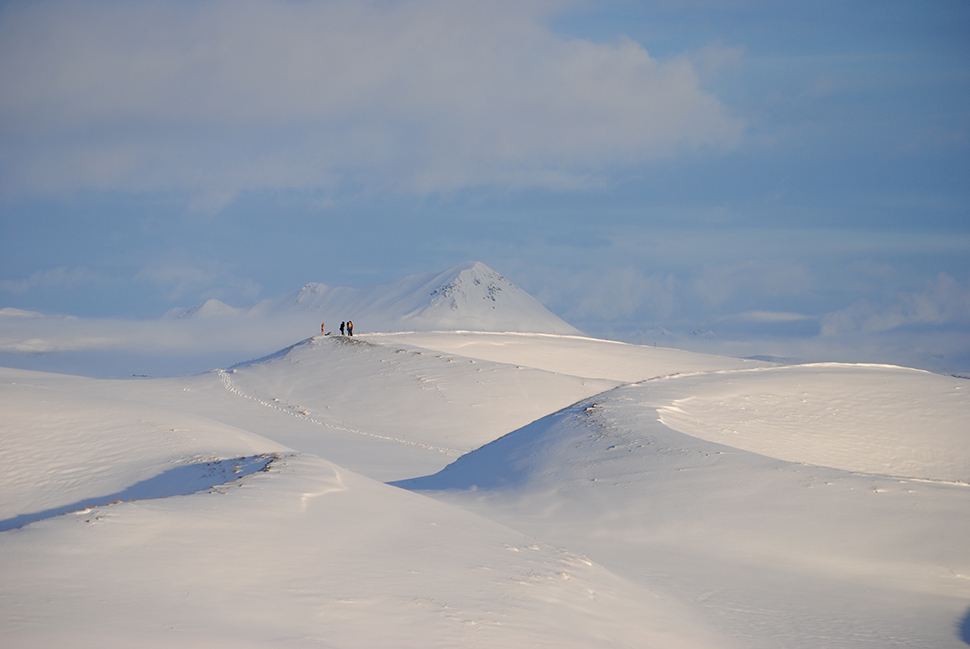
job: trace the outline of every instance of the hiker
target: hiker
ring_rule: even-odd
[[[321,325],[321,335],[324,335],[325,333],[325,323],[324,321]]]
[[[339,328],[341,336],[342,335],[344,335],[345,331],[345,323],[342,321]]]
[[[352,337],[353,335],[353,325],[352,321],[347,321],[347,329],[348,335]]]

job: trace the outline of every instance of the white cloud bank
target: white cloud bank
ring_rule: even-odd
[[[104,1],[9,3],[0,12],[0,182],[7,195],[76,189],[175,190],[194,192],[216,207],[240,190],[361,186],[425,193],[478,185],[574,187],[601,183],[607,170],[704,146],[729,147],[738,142],[744,126],[701,86],[696,66],[686,57],[659,62],[633,40],[599,43],[556,35],[543,24],[546,17],[562,7],[545,1],[288,2],[219,1],[132,3]]]
[[[877,304],[867,300],[861,300],[846,308],[823,317],[821,334],[831,336],[855,332],[870,333],[886,332],[912,326],[928,325],[933,326],[957,325],[970,326],[970,280],[961,283],[946,273],[940,273],[934,281],[923,290],[909,293],[900,293],[887,303]]]
[[[0,281],[0,291],[17,295],[26,293],[39,287],[60,287],[71,288],[102,279],[99,274],[83,267],[68,268],[64,266],[42,271],[37,271],[28,278],[23,280],[6,280]]]

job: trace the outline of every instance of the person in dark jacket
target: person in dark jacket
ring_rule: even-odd
[[[339,328],[341,336],[342,335],[344,335],[345,331],[345,323],[342,321]]]

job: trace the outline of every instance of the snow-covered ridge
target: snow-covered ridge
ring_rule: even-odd
[[[332,287],[318,283],[309,283],[296,292],[261,301],[249,309],[234,309],[216,300],[188,309],[174,309],[165,315],[169,318],[245,317],[250,319],[269,318],[294,322],[310,330],[321,322],[329,323],[328,330],[335,330],[340,321],[353,320],[357,330],[374,332],[457,330],[575,334],[579,331],[549,311],[525,291],[481,262],[468,262],[441,272],[410,276],[367,289]]]

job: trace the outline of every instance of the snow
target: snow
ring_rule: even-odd
[[[473,263],[450,274],[403,279],[380,306],[387,319],[411,317],[415,331],[307,338],[265,358],[193,376],[143,380],[107,380],[0,367],[0,454],[6,461],[0,484],[0,622],[5,646],[408,647],[960,647],[970,642],[970,516],[970,381],[905,368],[834,363],[791,366],[589,339],[570,331],[477,331],[450,312],[478,314],[480,328],[496,327],[526,304],[506,302],[492,322],[488,282],[512,292]],[[304,291],[300,303],[314,319],[347,292],[320,286]],[[237,317],[214,304],[182,319]],[[452,287],[418,306],[412,296],[441,286]]]
[[[970,516],[970,487],[965,480],[914,478],[830,468],[807,462],[806,446],[836,445],[825,457],[847,458],[852,448],[860,454],[855,463],[864,465],[872,441],[880,436],[889,444],[913,438],[908,410],[921,394],[938,409],[921,411],[919,431],[945,431],[932,439],[961,437],[964,444],[949,449],[955,456],[945,467],[967,466],[970,406],[964,398],[939,399],[948,390],[962,394],[966,380],[892,368],[865,368],[874,402],[844,400],[841,436],[833,434],[824,403],[808,399],[799,414],[801,421],[823,420],[823,431],[805,446],[788,426],[790,411],[735,422],[736,401],[715,402],[709,395],[769,393],[779,371],[818,390],[819,373],[831,394],[850,393],[862,379],[856,366],[827,365],[672,376],[616,388],[529,425],[463,457],[436,475],[399,483],[581,553],[634,581],[692,605],[706,619],[719,621],[719,629],[747,647],[832,647],[959,646],[955,629],[970,600]],[[708,417],[690,420],[694,431],[717,419],[713,411],[724,404],[726,420],[774,454],[799,459],[786,461],[675,431],[658,420],[658,411],[669,412],[672,403],[695,404],[687,394],[703,385],[696,409]],[[941,465],[933,454],[915,455],[906,464],[921,476],[939,476]],[[908,386],[908,399],[896,400],[899,379]],[[730,385],[740,378],[755,378],[753,386]],[[870,414],[882,427],[872,432]],[[959,430],[946,430],[955,421],[963,422]]]
[[[766,366],[763,362],[663,348],[638,346],[578,336],[524,335],[508,333],[470,334],[466,332],[435,332],[431,334],[419,333],[398,333],[375,336],[374,340],[409,342],[417,346],[484,360],[537,368],[557,373],[627,382],[633,382],[673,373]]]
[[[706,440],[793,462],[840,468],[849,471],[970,483],[970,449],[967,445],[970,425],[965,415],[970,411],[970,386],[967,381],[906,368],[886,366],[827,363],[718,373],[680,379],[677,391],[688,396],[659,409],[661,421],[669,427]]]
[[[588,396],[619,385],[618,381],[584,378],[444,354],[404,344],[375,344],[379,337],[318,336],[297,345],[281,355],[262,362],[242,365],[221,376],[228,389],[243,395],[257,405],[297,416],[308,430],[281,432],[276,438],[289,446],[327,457],[344,458],[342,453],[322,445],[321,430],[435,451],[420,454],[422,464],[412,466],[396,457],[388,461],[390,471],[366,473],[384,480],[417,475],[415,471],[433,470],[428,461],[433,457],[440,466],[508,432]],[[365,470],[355,448],[343,462],[349,469]],[[298,372],[302,378],[294,383],[293,376]]]
[[[155,646],[175,643],[210,646],[427,646],[429,638],[444,646],[720,646],[716,633],[688,610],[610,572],[586,558],[443,503],[401,490],[268,439],[295,429],[295,421],[318,433],[305,415],[224,382],[223,378],[278,374],[280,363],[290,367],[295,384],[307,382],[327,364],[310,362],[314,353],[337,364],[330,379],[339,380],[341,352],[359,348],[319,337],[297,351],[235,372],[159,381],[108,381],[4,369],[4,456],[24,458],[16,476],[4,476],[9,512],[38,511],[99,495],[177,465],[259,452],[280,455],[267,469],[211,490],[85,509],[0,533],[1,619],[10,646]],[[351,436],[362,465],[376,443],[376,453],[408,460],[416,449],[442,467],[448,460],[439,451],[357,434]],[[216,421],[248,420],[265,437]],[[432,369],[448,362],[430,355],[415,358],[422,362]],[[565,380],[551,373],[533,372],[535,382]],[[360,401],[378,403],[382,391],[377,387]],[[7,490],[31,476],[34,489]],[[208,419],[190,413],[193,409],[206,410]],[[373,371],[362,363],[359,374]]]
[[[689,631],[691,616],[571,553],[538,542],[462,510],[363,478],[316,458],[295,455],[275,463],[273,469],[219,492],[121,504],[37,523],[23,530],[4,533],[4,630],[6,646],[198,646],[221,647],[298,646],[428,646],[429,639],[446,646],[630,646],[639,641],[706,647],[704,632]],[[631,622],[616,626],[617,615],[629,616]]]
[[[107,378],[139,376],[178,376],[226,366],[247,359],[262,357],[318,332],[324,322],[328,333],[338,333],[340,321],[354,321],[355,333],[454,330],[543,333],[576,335],[579,331],[549,311],[525,291],[480,262],[468,262],[441,272],[406,277],[383,285],[366,288],[334,287],[312,283],[295,292],[259,302],[247,308],[235,308],[214,299],[190,308],[177,308],[151,320],[92,319],[34,313],[10,308],[0,309],[0,365]]]
[[[530,295],[481,262],[468,262],[441,272],[405,277],[387,284],[365,289],[342,287],[332,288],[322,284],[308,284],[296,293],[260,302],[243,314],[248,317],[298,322],[303,326],[320,321],[331,323],[329,330],[338,331],[339,321],[352,320],[355,324],[355,331],[418,331],[441,330],[511,331],[577,334],[578,330],[551,313]],[[204,315],[207,310],[196,306],[196,317]]]
[[[181,412],[154,408],[147,404],[133,404],[103,396],[106,386],[94,379],[67,377],[0,368],[0,409],[4,414],[4,434],[0,439],[0,451],[4,457],[17,460],[7,463],[0,492],[0,519],[46,510],[88,498],[116,492],[171,468],[188,462],[272,452],[284,448],[244,431]]]
[[[177,308],[169,311],[162,317],[179,319],[184,318],[204,318],[226,316],[237,316],[243,314],[244,310],[234,308],[216,299],[210,299],[200,305],[187,309]]]

